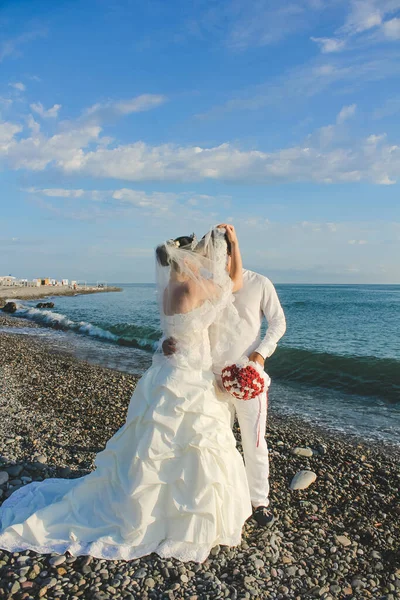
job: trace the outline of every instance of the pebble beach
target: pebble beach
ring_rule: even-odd
[[[271,600],[318,598],[323,600],[348,599],[397,600],[400,596],[400,477],[399,454],[397,447],[367,443],[312,427],[304,421],[275,413],[272,405],[269,415],[267,437],[270,453],[271,505],[278,519],[270,528],[261,528],[251,518],[244,527],[242,544],[237,548],[215,547],[204,564],[182,563],[152,555],[133,561],[106,561],[87,556],[39,555],[30,551],[11,554],[0,549],[0,598],[31,599],[128,599],[213,600],[217,598]],[[83,362],[53,349],[37,338],[7,331],[8,327],[38,328],[37,324],[0,314],[0,417],[0,503],[23,484],[50,477],[78,478],[92,470],[94,457],[123,423],[131,395],[138,377]],[[293,490],[290,486],[294,476],[302,471],[315,473],[315,481],[304,490]],[[240,450],[240,433],[236,427],[235,432]]]

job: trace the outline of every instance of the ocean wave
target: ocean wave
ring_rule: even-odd
[[[147,351],[154,351],[156,342],[160,336],[156,330],[153,330],[153,336],[154,340],[137,338],[132,335],[133,331],[138,329],[132,326],[130,332],[128,327],[125,327],[125,334],[131,334],[126,337],[122,336],[117,333],[85,321],[74,321],[61,314],[51,310],[33,308],[17,303],[17,309],[14,316],[31,320],[43,326],[59,330],[68,331],[96,338],[100,340],[140,349]],[[118,325],[115,329],[118,330]]]
[[[41,325],[50,327],[66,331],[69,330],[78,333],[107,340],[113,342],[117,342],[117,336],[110,332],[90,323],[84,321],[76,322],[69,319],[66,316],[50,310],[27,307],[17,304],[17,309],[14,316],[31,320]]]
[[[158,341],[162,337],[162,333],[159,329],[150,326],[138,325],[130,323],[118,323],[109,326],[110,332],[117,336],[119,345],[133,347],[148,351],[149,352],[153,352]]]
[[[340,355],[283,346],[279,346],[273,355],[267,360],[266,369],[271,377],[276,380],[305,384],[314,387],[336,389],[346,393],[362,396],[373,396],[393,403],[400,402],[400,362],[395,359],[362,356]],[[154,351],[162,332],[156,327],[123,323],[110,324],[106,327],[82,321],[76,322],[54,311],[29,307],[17,303],[18,307],[15,316],[30,319],[41,325],[96,338],[102,341],[143,350],[150,353]]]
[[[267,360],[266,369],[272,378],[315,386],[337,389],[347,393],[363,396],[374,396],[393,403],[400,402],[400,362],[394,359],[372,357],[374,356],[344,356],[282,346]]]

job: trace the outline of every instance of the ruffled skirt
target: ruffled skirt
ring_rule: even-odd
[[[130,402],[126,423],[108,442],[105,449],[96,456],[94,472],[78,479],[49,479],[28,484],[12,494],[0,508],[0,547],[10,551],[29,549],[44,553],[69,551],[73,555],[91,555],[99,558],[129,560],[154,552],[163,557],[174,557],[183,561],[203,562],[216,544],[235,546],[240,543],[243,524],[251,513],[251,503],[244,465],[230,427],[230,411],[226,401],[216,398],[212,373],[178,368],[165,359],[152,366],[140,380]]]

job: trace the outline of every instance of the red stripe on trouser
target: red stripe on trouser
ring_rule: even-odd
[[[261,395],[259,395],[258,400],[259,404],[259,408],[257,422],[257,440],[256,447],[259,447],[260,439],[260,423],[262,406],[261,403]],[[266,391],[266,410],[268,406],[268,388]]]

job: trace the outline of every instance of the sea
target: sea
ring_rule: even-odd
[[[301,417],[307,421],[331,430],[358,436],[367,440],[400,446],[400,285],[319,285],[277,284],[276,288],[287,319],[287,331],[274,354],[266,361],[266,370],[272,378],[269,399],[271,409],[276,413]],[[18,309],[14,316],[26,318],[42,325],[41,329],[15,328],[15,333],[39,336],[51,343],[55,350],[66,351],[90,362],[127,372],[140,375],[150,366],[153,352],[161,335],[155,286],[151,284],[114,284],[122,288],[121,292],[49,298],[56,304],[53,309],[35,309],[37,301],[18,301]]]

